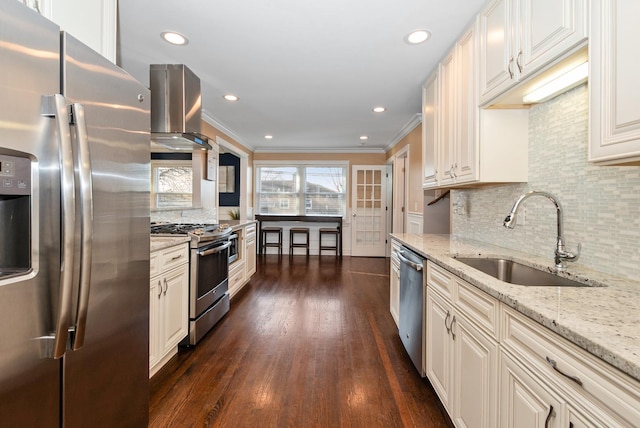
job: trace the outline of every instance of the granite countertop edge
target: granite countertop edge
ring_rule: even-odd
[[[154,252],[157,251],[174,246],[189,242],[191,237],[185,236],[177,236],[173,237],[161,236],[155,236],[151,235],[150,240],[150,252]]]
[[[640,330],[640,283],[626,278],[619,278],[578,265],[573,265],[562,275],[584,283],[592,287],[527,287],[505,283],[456,260],[453,256],[503,257],[543,269],[552,269],[550,262],[544,259],[493,245],[449,235],[391,234],[394,239],[524,315],[553,331],[570,342],[632,377],[640,382],[640,341],[638,337]]]

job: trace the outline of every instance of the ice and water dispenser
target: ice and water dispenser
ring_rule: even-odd
[[[0,279],[27,272],[31,269],[30,252],[31,235],[30,228],[31,182],[31,160],[27,158],[0,154]]]

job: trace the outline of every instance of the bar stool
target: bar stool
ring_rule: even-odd
[[[278,254],[282,256],[282,246],[283,238],[282,240],[283,231],[282,227],[262,227],[261,248],[261,253],[266,254],[266,247],[278,247]],[[278,240],[274,242],[268,242],[267,238],[271,234],[276,234]]]
[[[322,250],[332,250],[336,252],[336,256],[340,255],[339,254],[339,232],[337,228],[319,228],[319,254],[321,255]],[[323,235],[335,235],[335,245],[323,245],[322,241]]]
[[[289,253],[292,257],[294,248],[306,248],[306,255],[309,256],[309,228],[293,227],[290,230],[289,249]],[[306,241],[297,243],[294,241],[295,235],[303,235]]]

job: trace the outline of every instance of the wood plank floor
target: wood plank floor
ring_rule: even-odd
[[[344,257],[341,261],[331,256],[306,256],[282,257],[268,255],[259,257],[257,274],[232,301],[230,312],[195,348],[181,351],[151,380],[150,427],[452,427],[427,379],[421,379],[402,347],[395,324],[389,312],[389,259]]]

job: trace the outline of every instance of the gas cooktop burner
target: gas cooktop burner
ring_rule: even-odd
[[[191,247],[195,248],[207,242],[227,239],[231,232],[231,227],[227,224],[205,224],[183,223],[159,223],[151,225],[150,231],[152,235],[161,236],[181,235],[191,237]]]
[[[151,225],[151,233],[158,234],[185,234],[204,235],[205,233],[218,231],[220,228],[218,224],[203,224],[181,223],[166,223],[164,224],[157,224]]]

